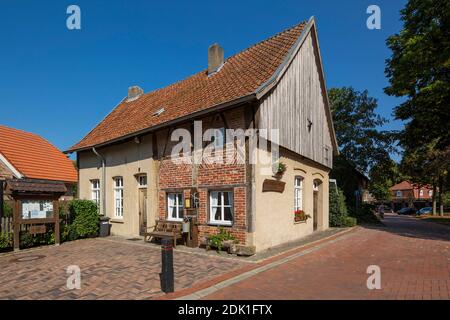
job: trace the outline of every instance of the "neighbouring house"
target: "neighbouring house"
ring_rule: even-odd
[[[229,231],[241,244],[258,251],[301,238],[316,231],[328,229],[329,207],[329,173],[332,167],[333,155],[338,152],[325,83],[315,21],[313,17],[307,22],[296,25],[226,59],[222,48],[217,43],[208,48],[208,69],[161,89],[146,93],[138,86],[130,87],[127,96],[85,137],[65,152],[76,152],[79,171],[79,197],[97,201],[103,214],[111,218],[113,235],[135,236],[140,234],[157,219],[180,221],[187,215],[196,217],[198,232],[201,239],[216,233],[222,227]],[[236,130],[245,136],[240,140],[228,139],[229,130]],[[310,216],[307,220],[295,218],[294,212],[301,210]],[[189,136],[180,150],[183,133]],[[278,139],[280,153],[275,152]],[[217,157],[226,159],[231,161],[216,161]],[[254,154],[258,154],[258,161],[254,161]],[[201,162],[194,161],[200,154]]]
[[[54,182],[64,182],[67,193],[61,197],[61,200],[68,200],[73,198],[78,178],[78,174],[72,161],[63,153],[45,139],[35,134],[12,128],[0,125],[0,180],[25,182],[28,186],[32,188],[33,184],[37,187]],[[5,198],[9,197],[6,189],[5,191]]]
[[[396,211],[404,207],[414,207],[417,209],[432,205],[433,194],[433,190],[431,186],[421,186],[413,183],[409,181],[403,181],[395,185],[390,188],[391,194],[391,200],[393,209]]]

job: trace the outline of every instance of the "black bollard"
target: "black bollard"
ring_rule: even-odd
[[[161,250],[162,264],[162,271],[160,275],[161,286],[161,290],[166,293],[174,292],[174,280],[173,257],[173,247],[172,240],[163,238],[161,241],[162,246]]]

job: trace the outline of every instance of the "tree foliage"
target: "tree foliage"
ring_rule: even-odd
[[[409,0],[406,6],[401,12],[401,19],[404,24],[401,32],[388,38],[387,43],[392,52],[391,58],[387,60],[385,72],[391,84],[384,89],[387,94],[399,97],[404,97],[405,101],[394,109],[394,114],[397,119],[406,121],[404,130],[398,136],[401,145],[404,149],[404,158],[402,162],[402,170],[411,176],[413,182],[421,184],[428,183],[438,186],[442,193],[448,181],[448,174],[450,166],[450,132],[449,128],[450,118],[450,0]]]
[[[387,120],[374,112],[377,107],[377,100],[369,96],[367,90],[359,92],[351,87],[344,87],[342,88],[333,88],[329,90],[329,96],[337,140],[340,147],[341,154],[348,160],[360,171],[366,173],[370,167],[384,158],[389,158],[389,152],[394,151],[394,136],[392,132],[379,130],[379,127],[388,122]]]

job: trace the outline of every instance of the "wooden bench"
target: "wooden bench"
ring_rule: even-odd
[[[176,247],[176,243],[178,239],[183,239],[182,232],[182,223],[178,222],[163,220],[156,220],[155,225],[147,228],[147,232],[144,233],[144,241],[150,241],[152,237],[153,238],[172,238],[173,240],[174,247]],[[153,229],[153,231],[149,232],[148,229]],[[148,240],[147,239],[148,236]]]

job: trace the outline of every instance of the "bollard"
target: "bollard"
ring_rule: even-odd
[[[172,240],[163,238],[161,241],[162,246],[161,250],[162,264],[162,271],[160,274],[161,290],[166,293],[174,292],[174,280],[173,257],[173,247]]]

